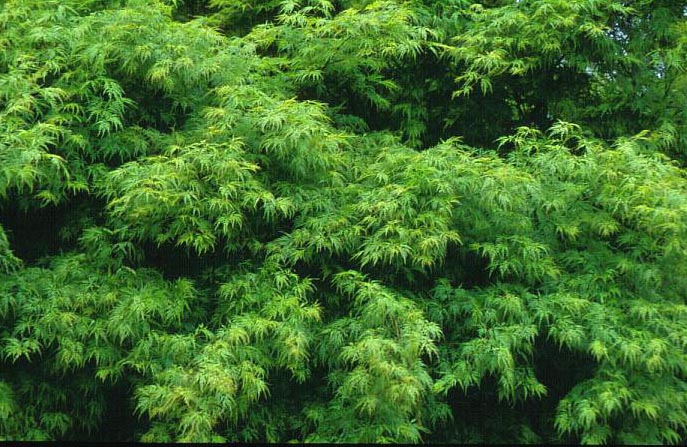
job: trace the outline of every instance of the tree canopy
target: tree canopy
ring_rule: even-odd
[[[687,1],[661,0],[0,0],[0,440],[94,440],[162,442],[535,443],[685,443],[687,434]]]

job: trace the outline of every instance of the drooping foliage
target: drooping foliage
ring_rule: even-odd
[[[557,0],[270,1],[218,0],[0,0],[0,440],[97,440],[163,442],[257,442],[502,443],[681,443],[687,440],[687,240],[686,115],[687,3],[681,1]]]

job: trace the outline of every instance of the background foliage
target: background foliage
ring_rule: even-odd
[[[687,439],[687,114],[687,2],[671,0],[411,0],[267,0],[0,0],[0,440],[240,441],[512,443],[684,443]]]

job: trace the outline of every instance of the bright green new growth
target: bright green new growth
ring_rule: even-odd
[[[477,443],[683,443],[687,438],[687,182],[685,175],[687,3],[678,1],[560,0],[267,1],[217,0],[0,0],[0,440],[97,440],[163,442],[254,442]]]

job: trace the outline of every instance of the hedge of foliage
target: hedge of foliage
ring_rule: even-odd
[[[379,0],[3,0],[0,9],[0,440],[43,440],[325,442],[480,442],[683,443],[687,441],[687,183],[687,1],[671,0]]]

